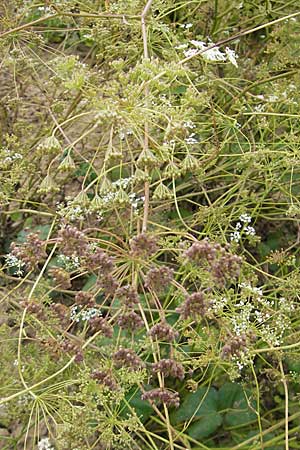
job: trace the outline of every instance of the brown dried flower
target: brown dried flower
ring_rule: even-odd
[[[85,255],[88,250],[88,242],[86,237],[84,233],[79,230],[75,227],[70,225],[66,225],[65,227],[61,228],[58,232],[58,236],[57,241],[60,246],[62,253],[66,256],[70,257],[75,255],[81,257]]]
[[[27,235],[25,242],[21,244],[13,243],[11,245],[11,254],[20,260],[25,264],[27,268],[32,270],[37,268],[38,264],[44,261],[47,257],[45,249],[44,250],[45,245],[44,241],[40,240],[38,234],[34,233],[31,233]]]
[[[171,325],[169,325],[165,320],[155,325],[150,329],[149,334],[153,339],[156,339],[162,341],[171,342],[175,340],[178,336],[178,332],[173,329]]]
[[[120,348],[113,356],[114,363],[117,368],[123,367],[127,367],[133,370],[141,368],[145,366],[144,362],[141,359],[132,349]]]
[[[190,318],[197,319],[198,316],[203,317],[207,314],[210,304],[204,293],[200,291],[187,296],[184,302],[180,307],[176,308],[176,312],[180,313],[180,318],[185,319]]]
[[[128,307],[132,307],[139,303],[139,298],[138,294],[136,290],[133,286],[127,285],[122,287],[121,287],[117,290],[116,294],[118,298],[122,301],[124,305]]]
[[[144,323],[140,315],[136,313],[133,311],[129,311],[120,315],[117,321],[117,323],[121,328],[129,330],[133,332],[143,327]]]
[[[141,396],[142,400],[149,400],[154,401],[161,402],[165,404],[169,407],[173,406],[177,408],[178,407],[179,407],[180,402],[180,398],[178,392],[173,392],[165,388],[157,388],[146,392]]]
[[[143,258],[149,257],[155,253],[158,249],[157,243],[155,238],[145,233],[142,233],[132,238],[129,243],[131,251],[130,253],[134,256],[141,257],[145,257]]]
[[[93,333],[95,333],[99,331],[101,331],[103,335],[109,338],[113,337],[113,329],[110,324],[109,324],[105,318],[97,316],[90,319],[89,322],[90,327]]]
[[[151,288],[159,292],[160,292],[166,289],[172,280],[173,278],[173,269],[172,269],[167,266],[162,266],[155,268],[151,268],[148,272],[146,276],[145,283],[145,287],[149,289]]]
[[[88,269],[93,271],[98,270],[101,275],[102,276],[110,274],[114,270],[115,266],[114,265],[113,258],[111,257],[104,251],[100,247],[95,249],[89,249],[88,253],[86,253],[83,259],[83,265]]]
[[[75,297],[75,301],[78,306],[84,306],[91,307],[95,306],[95,299],[93,295],[89,292],[84,291],[80,291],[76,293]]]
[[[247,337],[244,333],[239,336],[231,336],[223,347],[222,349],[221,356],[223,359],[230,358],[235,355],[238,356],[247,349]]]
[[[51,268],[49,271],[56,285],[62,289],[67,289],[71,288],[71,286],[70,273],[65,270],[61,268]]]
[[[177,378],[181,380],[183,380],[185,376],[184,373],[184,369],[182,365],[178,362],[172,359],[162,359],[158,362],[153,364],[152,366],[152,370],[156,373],[160,372],[161,373],[166,377],[172,377]]]
[[[118,385],[113,376],[109,371],[95,371],[91,374],[91,378],[96,380],[98,382],[106,387],[110,390],[114,391],[118,390]]]

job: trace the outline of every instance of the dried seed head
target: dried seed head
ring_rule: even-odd
[[[184,369],[182,365],[178,362],[172,359],[162,359],[158,362],[153,364],[152,367],[153,372],[158,373],[158,372],[162,373],[165,377],[173,377],[182,380],[184,379]]]
[[[24,243],[20,244],[12,243],[11,246],[11,255],[15,256],[16,258],[20,260],[25,264],[27,268],[32,270],[37,268],[38,264],[44,262],[47,257],[45,249],[44,250],[45,245],[44,241],[40,240],[38,234],[34,233],[28,234]]]
[[[62,289],[67,289],[71,288],[71,286],[70,273],[65,270],[61,268],[51,268],[49,271],[56,285]]]
[[[142,257],[149,257],[155,253],[158,249],[157,243],[155,238],[145,233],[142,233],[132,238],[129,243],[131,251],[130,253],[135,256]]]
[[[114,391],[118,390],[118,385],[115,380],[112,374],[108,371],[95,371],[91,374],[91,378],[96,380],[99,383],[103,385],[109,389],[110,390]]]
[[[160,292],[166,289],[172,280],[173,278],[173,270],[166,266],[161,266],[157,268],[153,268],[149,270],[146,276],[145,283],[145,287],[149,289],[151,288],[158,292]]]
[[[113,356],[114,363],[117,368],[123,367],[127,367],[131,369],[131,370],[135,370],[141,368],[142,368],[146,365],[144,363],[141,359],[133,350],[124,348],[120,348]]]
[[[178,336],[178,332],[173,329],[171,325],[170,325],[165,321],[161,321],[161,322],[155,325],[150,329],[149,334],[152,338],[161,341],[171,342],[175,340]]]
[[[133,311],[129,311],[125,313],[120,315],[117,321],[117,323],[121,328],[129,330],[133,332],[143,327],[144,324],[142,319],[140,315],[139,315]]]
[[[72,256],[76,255],[81,257],[85,255],[88,249],[88,243],[85,234],[73,226],[67,225],[59,230],[58,235],[57,241],[64,255],[68,256]]]
[[[90,270],[94,271],[98,270],[101,276],[109,274],[113,271],[115,267],[113,262],[113,258],[108,255],[105,251],[100,248],[90,249],[85,255],[83,259],[83,263],[86,268]]]
[[[133,307],[137,304],[139,303],[139,298],[138,294],[136,290],[133,286],[127,285],[122,287],[121,287],[117,290],[116,294],[117,296],[122,302],[125,306],[129,307]]]
[[[187,296],[184,302],[181,306],[176,309],[176,312],[180,313],[181,318],[184,319],[190,318],[195,319],[200,316],[202,318],[207,314],[210,304],[209,300],[207,299],[205,294],[200,291]]]
[[[180,398],[178,392],[173,392],[165,388],[157,388],[146,392],[141,396],[142,400],[148,400],[155,401],[160,403],[164,403],[165,405],[169,407],[173,406],[177,408],[178,407],[179,407],[180,402]]]
[[[84,306],[91,307],[95,306],[95,299],[93,295],[93,294],[90,293],[85,291],[80,291],[76,293],[75,297],[75,301],[78,306]]]
[[[89,322],[90,327],[93,333],[99,332],[99,331],[105,336],[109,338],[112,338],[113,334],[113,329],[106,319],[102,317],[97,316],[90,319]]]

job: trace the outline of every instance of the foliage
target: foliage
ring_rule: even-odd
[[[1,265],[1,370],[0,429],[1,449],[77,450],[96,449],[268,449],[279,450],[299,447],[299,238],[299,102],[300,82],[298,69],[300,15],[297,1],[263,0],[141,1],[8,0],[0,9],[1,97],[0,101]]]

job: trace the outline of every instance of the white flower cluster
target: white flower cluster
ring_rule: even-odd
[[[238,57],[234,50],[233,50],[228,47],[225,48],[225,52],[222,52],[218,46],[211,47],[215,45],[212,41],[208,44],[202,41],[194,40],[189,41],[194,47],[190,48],[184,44],[180,46],[180,49],[184,49],[184,56],[188,58],[196,55],[200,52],[204,52],[200,55],[207,61],[212,62],[229,62],[236,67],[238,67],[237,61]]]
[[[240,336],[248,331],[250,327],[250,320],[253,307],[250,303],[246,303],[242,301],[241,302],[237,304],[237,306],[241,306],[241,308],[237,314],[232,316],[230,319],[231,325],[234,332],[236,336]]]
[[[9,148],[4,148],[6,149],[3,149],[5,155],[2,161],[2,163],[7,164],[9,164],[15,161],[16,160],[22,159],[24,157],[19,153],[15,153],[8,149]]]
[[[260,298],[263,296],[263,292],[262,289],[243,282],[238,285],[241,289],[244,296],[245,295],[246,297],[250,296],[256,298]]]
[[[5,260],[7,267],[11,267],[11,268],[15,269],[15,274],[19,276],[22,276],[24,273],[24,269],[26,265],[24,262],[19,259],[14,255],[10,253],[5,256]]]
[[[189,128],[192,129],[196,128],[196,126],[191,120],[187,120],[189,121],[185,121],[183,124],[184,129],[185,128]]]
[[[278,302],[278,306],[281,312],[289,313],[295,310],[295,305],[286,299],[287,298],[281,297]]]
[[[132,129],[128,128],[130,129],[124,130],[120,130],[119,135],[120,140],[125,140],[127,134],[127,136],[133,135],[133,133]]]
[[[240,240],[242,236],[243,233],[247,236],[255,236],[256,234],[255,230],[253,226],[249,225],[252,219],[250,215],[243,213],[245,214],[241,214],[239,218],[239,222],[236,223],[235,229],[230,235],[230,240],[238,243]]]
[[[218,314],[222,313],[224,308],[228,303],[228,299],[226,297],[222,297],[220,298],[214,298],[212,305],[212,309],[214,313]]]
[[[133,177],[129,177],[127,178],[121,178],[112,183],[112,186],[117,187],[121,187],[119,188],[125,189],[132,183],[133,179]]]
[[[72,271],[78,269],[80,266],[80,260],[78,256],[67,256],[63,254],[59,254],[57,258],[58,263],[63,266],[63,268],[67,270],[68,271]]]
[[[38,450],[54,450],[54,448],[52,446],[49,438],[42,438],[38,443]]]
[[[70,320],[73,321],[77,322],[84,321],[88,321],[94,317],[98,317],[102,315],[100,310],[96,308],[90,308],[81,310],[80,311],[78,306],[73,306],[71,309],[70,316]]]
[[[185,137],[185,143],[189,145],[197,144],[198,142],[198,141],[195,137],[195,133],[191,133],[186,139]]]
[[[193,25],[192,23],[188,23],[186,24],[181,24],[180,27],[181,28],[185,29],[189,29],[194,26]]]
[[[83,206],[76,204],[75,205],[72,201],[68,201],[66,206],[63,204],[59,203],[58,202],[56,211],[58,215],[62,217],[67,219],[72,222],[77,220],[81,220],[85,219],[85,215],[89,212],[81,207]]]

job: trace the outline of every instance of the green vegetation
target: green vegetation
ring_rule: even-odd
[[[73,0],[7,0],[0,8],[0,185],[1,222],[0,311],[1,358],[0,367],[0,448],[6,450],[203,450],[288,450],[300,448],[300,304],[299,299],[300,277],[300,127],[299,102],[300,10],[298,1],[268,0]]]

